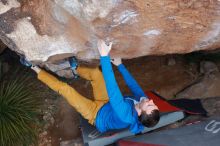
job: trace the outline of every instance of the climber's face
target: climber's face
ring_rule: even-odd
[[[153,100],[146,99],[142,99],[139,104],[139,107],[142,113],[143,111],[147,113],[145,114],[151,114],[153,110],[158,110],[158,107],[154,104]]]

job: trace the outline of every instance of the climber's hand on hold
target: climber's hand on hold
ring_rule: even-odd
[[[109,45],[105,45],[107,44],[102,40],[98,40],[98,43],[97,44],[100,55],[101,56],[108,56],[110,51],[112,47],[112,42],[109,43]]]
[[[122,64],[122,62],[121,58],[113,58],[115,59],[111,59],[111,62],[116,66],[120,66],[118,65]]]

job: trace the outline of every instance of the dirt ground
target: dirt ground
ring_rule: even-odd
[[[183,95],[187,98],[201,98],[204,107],[208,112],[210,116],[215,115],[220,116],[220,89],[220,74],[218,70],[220,67],[220,57],[218,57],[211,55],[196,53],[198,54],[180,55],[171,55],[159,57],[157,56],[145,57],[123,61],[125,65],[144,90],[154,90],[162,96],[167,99],[181,98],[180,94]],[[65,99],[50,89],[39,81],[36,85],[39,87],[43,102],[42,109],[42,119],[44,122],[43,127],[40,131],[39,138],[39,146],[69,146],[80,145],[82,142],[79,126],[79,114],[67,103]],[[76,80],[67,79],[61,79],[67,82],[81,94],[92,99],[93,97],[90,82],[80,78]],[[129,95],[130,93],[116,67],[114,67],[116,78],[123,93]],[[209,65],[207,72],[201,65],[201,61],[211,61],[214,63],[214,67]],[[36,74],[29,69],[27,70],[35,81],[37,79]],[[181,122],[168,127],[170,128],[174,128],[182,125],[185,122]],[[195,118],[202,118],[200,117],[187,118],[187,120]],[[10,65],[19,65],[18,63],[12,64]]]

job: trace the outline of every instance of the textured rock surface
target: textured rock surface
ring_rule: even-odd
[[[215,97],[219,97],[220,93],[219,87],[220,83],[220,73],[218,67],[215,63],[208,61],[202,61],[204,62],[200,62],[200,77],[196,80],[190,85],[186,86],[188,87],[186,88],[176,95],[177,98],[185,98],[189,99],[202,98]]]
[[[98,58],[98,54],[96,44],[97,38],[102,38],[108,42],[113,41],[113,50],[110,54],[114,57],[132,58],[147,55],[157,55],[175,53],[185,53],[198,50],[207,50],[219,48],[220,44],[220,1],[218,0],[134,0],[42,0],[0,0],[0,39],[12,49],[22,54],[25,54],[29,60],[36,61],[45,61],[50,57],[55,56],[60,59],[74,55],[81,59],[86,60],[94,59]]]
[[[0,41],[0,53],[2,53],[7,47],[7,46]]]

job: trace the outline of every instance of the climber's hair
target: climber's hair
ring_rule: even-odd
[[[144,111],[142,111],[140,116],[139,117],[139,121],[146,127],[152,127],[154,126],[159,122],[160,118],[160,114],[159,110],[156,109],[152,111],[151,114],[148,114]]]

